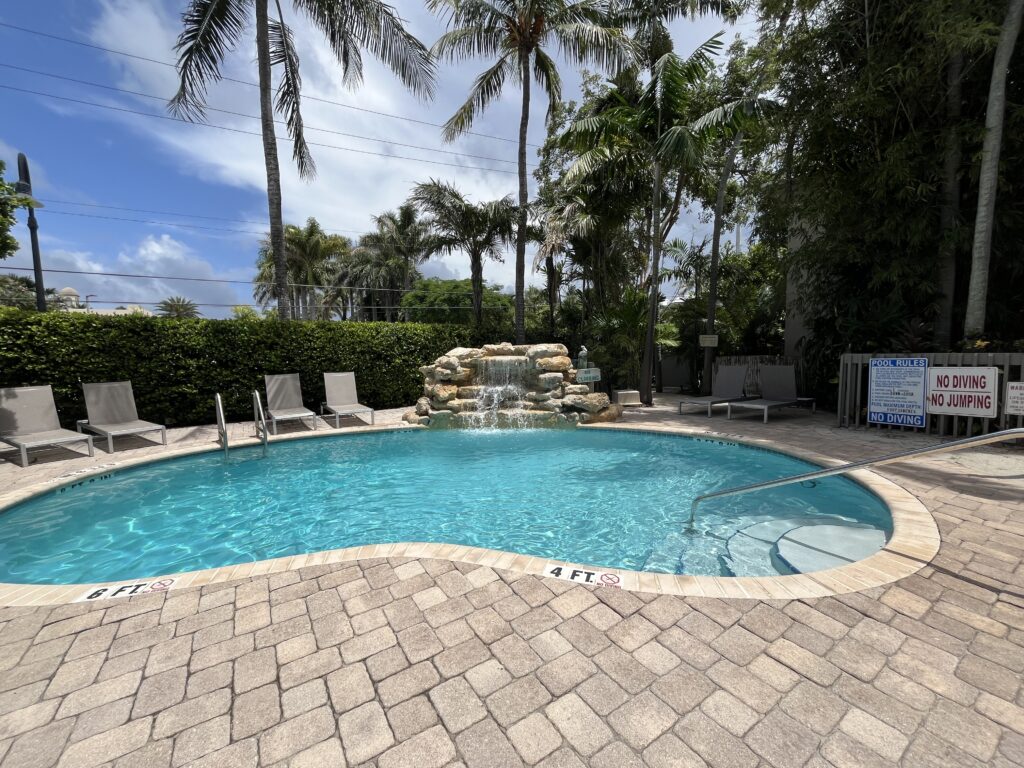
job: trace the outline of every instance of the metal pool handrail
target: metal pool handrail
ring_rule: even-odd
[[[229,448],[229,441],[221,395],[215,392],[215,405],[218,435],[218,439],[224,449],[225,457],[227,457]]]
[[[743,494],[754,491],[784,486],[850,472],[858,469],[892,463],[923,455],[947,453],[970,447],[1024,438],[1024,428],[1014,428],[993,433],[957,440],[939,445],[891,454],[879,458],[864,460],[802,474],[754,484],[717,491],[696,497],[692,502],[687,530],[693,532],[698,504],[709,499]]]
[[[265,416],[260,396],[258,390],[253,390],[253,402],[255,429],[257,437],[261,439],[263,447],[263,455],[266,455],[268,440],[268,434]]]

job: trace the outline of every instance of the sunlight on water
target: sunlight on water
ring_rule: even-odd
[[[810,465],[779,454],[715,441],[620,431],[528,429],[387,432],[277,443],[263,459],[259,448],[235,449],[226,463],[221,452],[170,460],[116,473],[107,479],[47,494],[0,513],[0,582],[62,583],[142,577],[356,545],[408,541],[445,542],[498,549],[601,566],[680,573],[757,574],[771,564],[728,552],[728,539],[739,530],[767,520],[819,518],[891,530],[891,518],[883,502],[849,479],[830,477],[813,488],[790,487],[709,502],[702,509],[697,537],[682,535],[692,498],[704,492],[804,472]]]

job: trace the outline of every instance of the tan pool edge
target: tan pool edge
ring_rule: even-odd
[[[732,577],[677,575],[607,568],[462,545],[417,542],[365,545],[214,568],[131,580],[64,585],[0,584],[0,606],[33,606],[104,600],[158,591],[199,586],[314,566],[374,558],[420,558],[448,560],[595,585],[662,594],[726,598],[787,599],[818,597],[858,591],[888,584],[913,574],[928,563],[938,552],[941,537],[932,515],[919,499],[897,484],[871,471],[857,470],[848,476],[877,495],[889,507],[893,520],[893,534],[883,549],[863,560],[830,570],[794,575],[763,577]],[[222,450],[216,445],[162,450],[153,455],[112,462],[69,474],[0,496],[0,511],[31,497],[131,467],[176,457]],[[842,463],[830,457],[766,440],[721,435],[683,426],[662,427],[602,424],[582,428],[672,434],[763,448],[828,467]],[[285,435],[274,438],[274,442],[415,428],[404,426],[367,426],[341,432],[329,431]],[[258,439],[235,443],[239,446],[259,445]]]

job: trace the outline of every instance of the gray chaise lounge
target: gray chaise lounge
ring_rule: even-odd
[[[50,384],[44,386],[0,388],[0,441],[19,449],[21,467],[28,467],[28,449],[77,442],[86,442],[90,458],[94,453],[92,437],[61,427]]]
[[[108,453],[114,453],[113,437],[160,432],[160,443],[167,445],[166,426],[139,419],[134,398],[132,386],[130,381],[83,384],[83,389],[88,418],[77,422],[78,432],[89,431],[106,438]]]
[[[744,365],[721,365],[718,369],[712,384],[712,394],[708,396],[686,396],[679,402],[679,414],[683,415],[683,405],[692,405],[707,406],[707,416],[711,418],[713,406],[738,401],[744,399],[744,388],[748,367]]]
[[[325,392],[326,402],[321,404],[321,415],[328,413],[333,415],[336,429],[340,426],[340,417],[360,413],[369,413],[371,426],[374,422],[374,410],[358,402],[358,397],[354,372],[341,372],[339,373],[324,373]]]
[[[272,434],[277,434],[277,421],[301,420],[310,417],[313,421],[313,429],[317,430],[317,417],[314,412],[304,407],[302,398],[300,378],[298,372],[289,374],[266,375],[265,380],[267,399],[267,415],[271,421]]]
[[[760,366],[760,381],[761,397],[754,399],[727,403],[727,418],[731,419],[732,407],[762,410],[764,423],[768,423],[768,412],[773,409],[810,404],[812,414],[815,410],[815,399],[811,397],[798,397],[797,392],[794,367],[790,365]]]

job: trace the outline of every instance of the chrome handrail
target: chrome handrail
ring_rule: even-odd
[[[227,457],[229,448],[229,441],[228,434],[221,396],[219,393],[215,393],[215,406],[218,435],[218,439],[224,449],[225,457]]]
[[[266,455],[268,440],[268,433],[264,411],[258,390],[253,390],[253,402],[255,429],[257,437],[261,439],[263,447],[263,455]]]
[[[892,463],[923,455],[947,453],[970,447],[1024,438],[1024,428],[1014,428],[993,433],[957,440],[939,445],[891,454],[875,459],[864,460],[779,479],[713,492],[696,497],[692,502],[687,530],[693,532],[697,508],[700,503],[709,499],[744,494],[753,491],[783,486],[850,472],[858,469]]]

